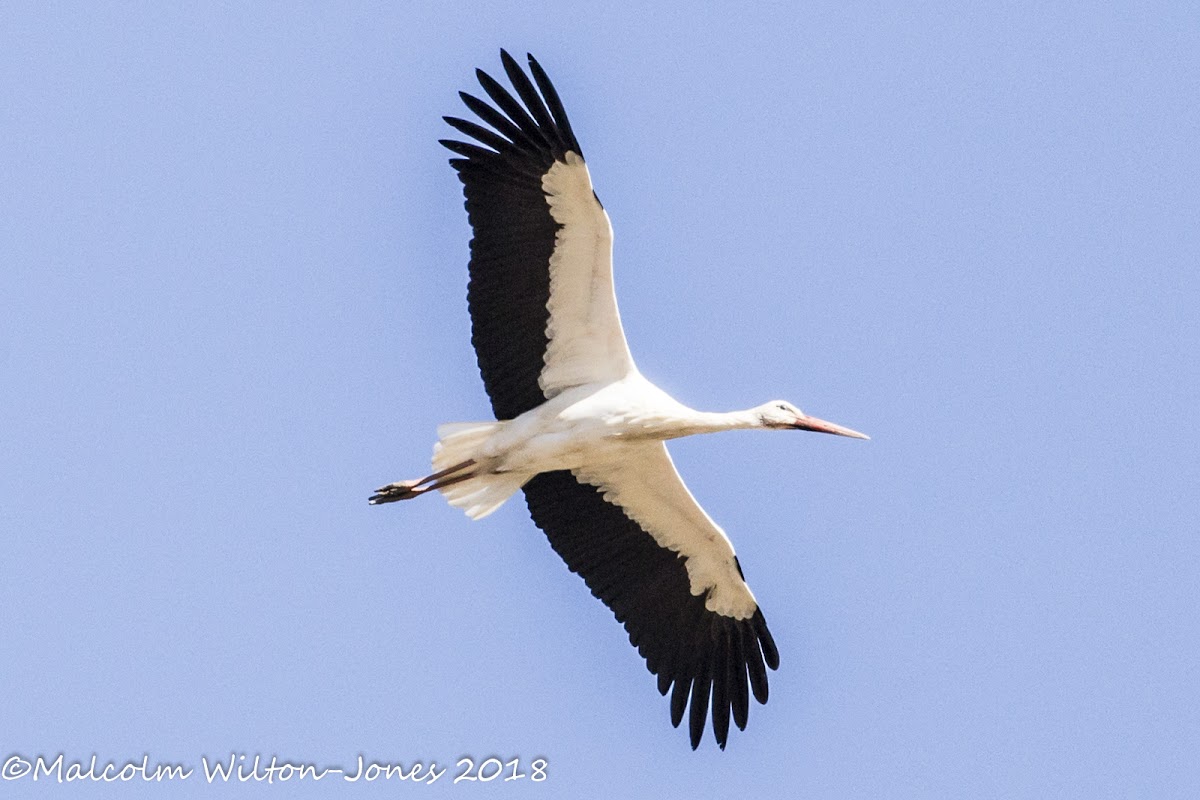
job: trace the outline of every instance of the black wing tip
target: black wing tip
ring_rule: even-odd
[[[741,731],[747,728],[751,695],[760,704],[766,704],[769,697],[768,669],[778,669],[778,653],[760,612],[756,611],[750,618],[740,620],[716,615],[711,632],[711,648],[697,660],[673,670],[670,664],[650,669],[655,674],[660,695],[670,694],[670,719],[673,727],[680,727],[686,716],[690,747],[698,750],[710,718],[714,740],[721,751],[726,750],[732,723]]]
[[[688,695],[690,687],[690,682],[686,682],[681,678],[677,677],[674,682],[674,688],[670,702],[670,717],[673,728],[678,728],[682,721],[684,712],[687,706]]]
[[[764,616],[760,608],[756,608],[752,621],[753,626],[762,650],[764,661],[771,670],[778,670],[780,661],[778,649],[769,630]]]
[[[499,53],[502,64],[511,64],[514,66],[518,66],[518,60],[512,56],[506,48],[500,47]],[[525,55],[528,63],[532,65],[538,62],[531,52],[526,51]]]
[[[721,750],[726,750],[732,721],[740,731],[747,727],[751,695],[761,705],[768,701],[768,670],[778,668],[778,651],[760,608],[738,618],[708,610],[706,594],[692,595],[684,557],[658,545],[620,507],[606,500],[598,488],[580,480],[567,470],[539,474],[523,487],[530,513],[570,570],[582,576],[592,594],[608,606],[656,679],[656,689],[668,700],[670,723],[678,729],[687,716],[688,743],[696,751],[711,718],[714,741]],[[613,551],[622,556],[614,562]]]
[[[705,664],[700,674],[693,679],[689,725],[692,748],[696,749],[703,737],[708,717],[710,694],[712,687],[712,679],[709,669]]]
[[[525,53],[528,60],[528,74],[505,48],[500,48],[500,61],[518,97],[519,101],[491,75],[482,68],[475,68],[475,77],[493,102],[487,103],[460,90],[459,97],[469,109],[513,143],[519,149],[543,150],[553,160],[563,160],[566,152],[575,152],[582,157],[582,152],[558,95],[541,65],[531,53]]]

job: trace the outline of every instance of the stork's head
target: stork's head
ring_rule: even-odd
[[[840,435],[854,438],[869,439],[867,435],[839,425],[809,416],[787,401],[777,400],[762,405],[755,409],[763,427],[775,429],[791,429],[812,431]]]

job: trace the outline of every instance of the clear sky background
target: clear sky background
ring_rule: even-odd
[[[945,4],[580,5],[525,1],[504,3],[225,4],[7,5],[0,21],[0,639],[0,754],[185,763],[245,753],[352,770],[357,758],[452,767],[433,787],[310,780],[288,796],[686,797],[925,798],[1194,797],[1200,794],[1199,445],[1195,417],[1200,395],[1200,15],[1194,4]],[[497,73],[499,47],[536,53],[561,92],[616,230],[617,287],[628,337],[643,373],[692,406],[725,411],[783,396],[813,414],[871,433],[870,443],[812,434],[729,433],[671,446],[690,488],[729,533],[782,651],[770,698],[720,753],[710,737],[693,753],[621,628],[551,550],[518,499],[478,524],[436,498],[375,509],[365,502],[376,485],[425,473],[437,423],[489,416],[468,338],[465,292],[468,231],[459,185],[437,141],[478,66]],[[461,756],[549,760],[549,780],[451,786]],[[123,786],[126,797],[225,797],[198,774],[180,784]],[[99,797],[106,789],[0,781],[0,795]],[[245,785],[235,796],[280,797],[285,788]]]

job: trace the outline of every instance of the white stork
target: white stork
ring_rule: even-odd
[[[693,750],[701,740],[710,703],[714,735],[723,750],[731,718],[744,730],[751,692],[760,704],[768,699],[767,667],[778,668],[778,651],[726,535],[697,503],[674,468],[663,440],[730,429],[800,429],[866,439],[862,433],[811,417],[783,400],[729,413],[698,412],[679,403],[644,378],[633,363],[618,316],[611,266],[612,233],[608,216],[595,194],[580,147],[553,85],[535,58],[528,56],[532,81],[508,53],[500,51],[503,65],[520,101],[481,69],[475,74],[494,105],[463,92],[459,97],[490,128],[449,116],[446,123],[477,142],[441,141],[459,157],[449,160],[462,182],[473,236],[470,247],[468,301],[477,360],[497,421],[441,425],[430,476],[380,487],[369,502],[379,504],[412,498],[436,489],[474,520],[488,515],[521,488],[533,519],[565,562],[616,615],[670,701],[672,725],[679,726],[690,698],[690,737]]]

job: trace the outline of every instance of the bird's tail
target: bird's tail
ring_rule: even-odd
[[[449,423],[438,427],[439,441],[435,444],[432,459],[435,472],[466,462],[473,462],[475,472],[468,478],[447,485],[438,489],[451,505],[461,509],[472,519],[479,519],[493,512],[533,476],[524,473],[492,472],[488,469],[487,459],[480,456],[478,450],[487,439],[502,428],[506,422],[490,422]]]

